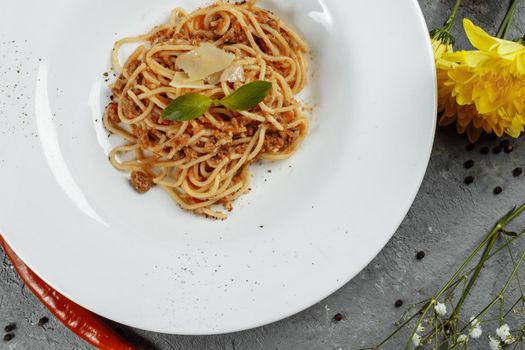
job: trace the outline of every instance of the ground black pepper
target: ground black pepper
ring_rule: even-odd
[[[7,333],[9,334],[5,334],[3,338],[3,340],[7,342],[13,339],[14,338],[14,334],[12,333]]]
[[[469,169],[473,167],[474,165],[474,161],[472,160],[467,160],[464,164],[465,168]]]
[[[465,176],[464,183],[467,185],[469,185],[473,183],[474,181],[474,177],[472,176],[467,176],[466,178]]]
[[[471,143],[467,144],[467,145],[465,149],[470,152],[471,151],[475,150],[474,149],[474,144]]]
[[[4,327],[4,331],[7,333],[11,332],[16,329],[16,325],[15,323],[11,323],[9,324]]]
[[[503,148],[499,145],[498,145],[494,147],[492,151],[493,151],[494,154],[498,154],[502,152]]]
[[[42,326],[48,323],[49,319],[48,318],[44,316],[45,317],[40,318],[38,322],[38,326]]]
[[[489,147],[485,146],[481,148],[480,151],[481,154],[488,154],[490,150]]]
[[[521,167],[519,167],[515,168],[512,172],[513,176],[516,177],[520,177],[518,176],[522,175],[523,171]]]
[[[394,305],[399,308],[400,307],[403,305],[403,301],[399,299],[400,300],[396,300]]]
[[[344,316],[340,313],[338,313],[334,315],[333,320],[337,322],[338,322],[344,319]]]
[[[416,255],[416,259],[418,260],[422,260],[425,256],[425,252],[423,251],[419,251]]]
[[[496,187],[495,187],[493,191],[495,195],[497,195],[501,193],[502,193],[503,190],[502,187],[498,186]]]

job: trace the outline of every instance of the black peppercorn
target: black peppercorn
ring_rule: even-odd
[[[521,167],[519,167],[515,168],[512,172],[513,176],[516,177],[520,177],[518,176],[522,175],[523,171]]]
[[[500,146],[503,148],[505,148],[509,146],[510,145],[510,141],[508,140],[503,140],[500,142]]]
[[[465,168],[469,169],[473,167],[474,165],[474,161],[472,160],[467,160],[464,164]]]
[[[498,154],[502,152],[503,149],[502,148],[500,145],[498,145],[494,147],[492,151],[493,151],[494,154]]]
[[[4,331],[7,333],[9,333],[16,329],[16,324],[12,323],[9,324],[4,327]]]
[[[466,150],[469,151],[469,152],[474,150],[474,144],[470,143],[466,146]]]
[[[403,305],[403,301],[399,299],[400,300],[396,300],[395,305],[394,303],[395,307],[401,307]]]
[[[504,147],[504,152],[507,153],[511,153],[513,150],[513,145],[509,143],[508,145]]]
[[[465,176],[464,183],[467,185],[469,185],[474,182],[474,180],[473,176],[467,176],[466,178]]]
[[[425,252],[423,251],[419,251],[416,255],[416,259],[418,260],[422,260],[425,256]]]
[[[3,338],[5,342],[6,341],[7,342],[13,339],[14,338],[14,334],[12,333],[7,333],[9,334],[5,334]]]
[[[344,316],[340,313],[338,313],[334,315],[333,320],[337,322],[341,321],[342,319],[343,321]]]
[[[498,186],[496,187],[495,187],[493,191],[495,195],[497,195],[501,193],[502,193],[503,190],[502,187]]]
[[[44,316],[45,317],[40,318],[38,322],[38,326],[42,326],[48,323],[49,319],[48,318]]]
[[[485,146],[481,148],[480,151],[481,154],[488,154],[490,150],[489,147]]]

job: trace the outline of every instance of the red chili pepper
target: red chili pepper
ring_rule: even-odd
[[[137,348],[133,346],[120,336],[111,328],[98,316],[84,308],[78,305],[59,293],[47,284],[30,269],[16,254],[7,244],[0,234],[0,242],[7,256],[10,260],[21,278],[33,293],[53,314],[60,321],[74,333],[92,345],[102,350],[136,350]]]

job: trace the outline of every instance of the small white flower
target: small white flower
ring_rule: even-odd
[[[417,333],[413,335],[412,340],[413,343],[416,347],[420,345],[421,340],[421,336]]]
[[[501,350],[502,348],[500,344],[500,341],[496,339],[489,336],[489,345],[491,350]]]
[[[510,328],[507,324],[503,324],[503,325],[496,329],[496,334],[503,340],[509,336],[510,336]]]
[[[434,307],[435,312],[440,316],[445,316],[447,312],[446,305],[443,303],[437,302],[437,303]]]
[[[471,330],[470,330],[469,334],[471,338],[475,339],[479,338],[482,334],[482,330],[480,325],[480,321],[475,318],[473,315],[470,319]]]
[[[475,327],[474,329],[473,327],[469,333],[469,334],[471,338],[476,339],[480,338],[482,334],[482,329],[479,327]]]
[[[513,336],[512,336],[510,332],[510,328],[507,324],[503,324],[503,325],[496,329],[496,333],[501,340],[505,343],[508,344],[512,344],[515,340]]]
[[[460,343],[466,343],[468,340],[468,336],[464,334],[462,334],[457,338],[457,342]]]
[[[425,327],[420,324],[419,324],[416,331],[418,333],[423,333],[425,331]]]

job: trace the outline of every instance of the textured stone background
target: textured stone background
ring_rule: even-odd
[[[482,145],[495,146],[498,141],[483,139],[472,153],[465,150],[466,140],[449,129],[438,131],[428,171],[419,193],[409,213],[393,238],[369,266],[339,291],[300,314],[267,326],[233,334],[199,337],[164,335],[119,326],[127,336],[144,349],[356,349],[366,345],[371,345],[392,330],[394,322],[401,317],[402,309],[394,308],[394,302],[399,298],[407,303],[419,301],[432,293],[444,281],[450,272],[482,238],[484,233],[501,215],[514,205],[525,201],[525,175],[515,179],[510,172],[517,166],[525,167],[525,138],[514,141],[515,151],[511,153],[481,155],[479,151]],[[16,321],[15,338],[9,342],[0,341],[0,349],[89,349],[86,345],[56,321],[23,285],[1,251],[0,280],[0,326]],[[466,16],[495,33],[510,0],[465,0],[460,16]],[[509,269],[508,260],[501,258],[488,264],[472,298],[472,305],[484,300],[501,285],[501,274]],[[440,25],[446,17],[455,0],[419,0],[430,29]],[[511,37],[515,37],[525,33],[525,4],[519,7]],[[459,24],[455,26],[457,47],[468,48]],[[471,344],[472,349],[488,349],[486,338]],[[463,185],[463,178],[472,174],[476,179],[471,186]],[[463,166],[463,162],[469,159],[475,160],[475,166],[468,171]],[[41,316],[48,316],[51,320],[43,327],[36,325]],[[418,250],[426,251],[426,257],[419,262],[414,258]],[[402,349],[401,342],[394,341],[384,349]],[[335,313],[343,313],[344,319],[338,323],[332,320]],[[493,194],[494,186],[502,186],[504,190],[498,197]],[[484,335],[495,332],[485,328]],[[521,241],[521,251],[525,248]]]

